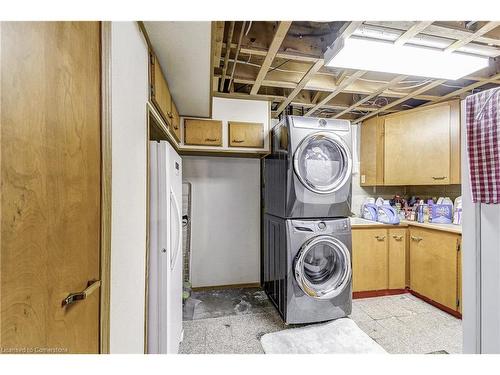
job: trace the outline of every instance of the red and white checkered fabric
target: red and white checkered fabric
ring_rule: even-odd
[[[466,98],[466,111],[467,145],[469,160],[471,189],[472,193],[472,202],[500,204],[500,147],[499,143],[500,135],[500,89],[496,88],[472,95]]]

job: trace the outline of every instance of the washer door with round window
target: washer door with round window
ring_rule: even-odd
[[[305,187],[314,193],[323,194],[327,194],[335,192],[346,184],[351,176],[352,166],[352,159],[350,149],[342,139],[334,133],[330,132],[318,132],[310,135],[302,140],[294,155],[294,171],[298,178]]]
[[[329,235],[321,235],[312,238],[305,242],[298,253],[295,260],[294,269],[295,278],[300,289],[307,295],[316,299],[324,300],[333,298],[337,296],[348,286],[351,279],[351,265],[350,254],[346,246],[340,241],[334,237]]]

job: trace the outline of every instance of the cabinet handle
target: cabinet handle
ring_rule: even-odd
[[[176,125],[174,125],[174,129],[176,130],[180,128]]]
[[[404,238],[403,237],[402,235],[394,235],[392,236],[395,240],[400,241]]]
[[[233,138],[232,142],[235,143],[242,143],[246,141],[244,140],[234,140]]]
[[[215,142],[219,140],[216,138],[205,138],[205,141],[208,142]]]
[[[385,240],[385,236],[381,236],[377,235],[374,237],[379,241],[383,241]]]
[[[447,178],[447,176],[433,176],[433,178],[432,176],[433,180],[443,180]]]
[[[418,241],[417,242],[422,240],[423,239],[422,237],[412,236],[411,235],[411,239],[414,241]]]
[[[87,287],[83,291],[69,294],[62,302],[62,307],[64,307],[68,305],[70,305],[78,301],[83,300],[85,299],[101,286],[101,281],[99,280],[92,280],[87,283]]]
[[[167,112],[167,116],[170,118],[173,118],[173,116],[172,112],[168,111],[170,112]]]

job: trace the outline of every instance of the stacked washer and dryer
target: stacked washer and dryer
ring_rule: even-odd
[[[352,157],[351,149],[352,139],[350,121],[293,116],[286,116],[272,129],[272,153],[264,159],[263,172],[264,218],[263,265],[262,280],[265,291],[287,324],[299,324],[325,321],[345,317],[351,313],[352,303],[351,233],[350,220]]]

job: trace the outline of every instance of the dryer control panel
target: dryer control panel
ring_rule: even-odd
[[[292,227],[295,232],[299,232],[322,233],[343,233],[351,231],[350,220],[349,218],[343,218],[339,219],[329,219],[323,220],[315,219],[295,220],[291,220]]]
[[[288,119],[292,126],[296,128],[302,128],[322,130],[328,130],[341,131],[350,132],[350,121],[346,120],[333,119],[317,118],[311,117],[293,116],[289,116]]]

